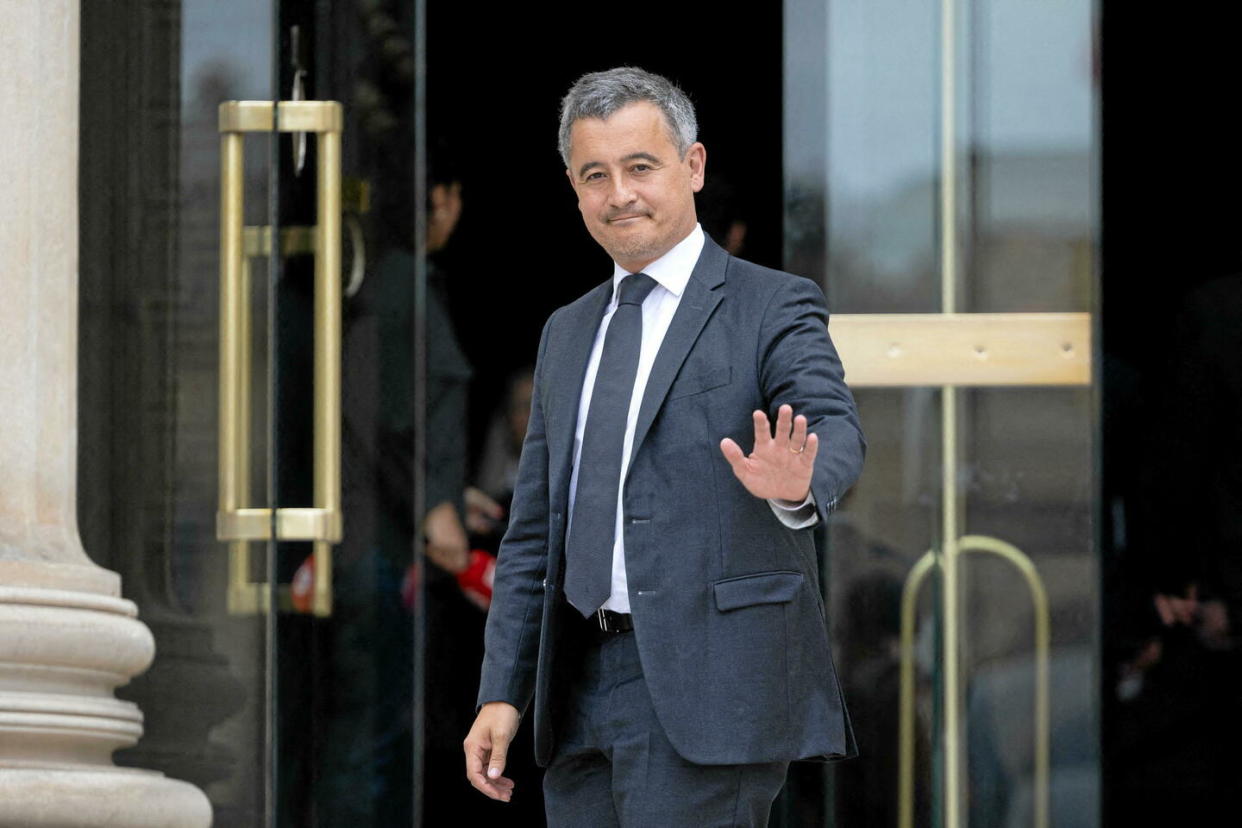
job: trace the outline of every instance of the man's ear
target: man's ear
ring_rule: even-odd
[[[704,145],[700,142],[694,142],[686,152],[685,160],[690,169],[692,190],[697,193],[703,188],[705,180],[706,150]]]

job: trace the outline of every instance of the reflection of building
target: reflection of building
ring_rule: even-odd
[[[962,210],[962,236],[969,239],[969,254],[964,261],[964,309],[971,312],[1044,311],[1086,306],[1091,296],[1092,282],[1092,164],[1087,153],[1047,152],[981,154],[967,159],[978,187]],[[836,302],[854,312],[927,312],[940,301],[936,279],[938,264],[936,225],[938,182],[934,177],[905,177],[891,181],[892,188],[864,194],[833,194],[829,277],[838,285]],[[800,188],[810,190],[811,182],[803,181]]]
[[[889,775],[888,798],[903,805],[893,814],[901,826],[934,819],[953,825],[1092,824],[1098,809],[1098,747],[1094,740],[1065,742],[1077,724],[1092,721],[1099,704],[1092,678],[1095,624],[1093,450],[1096,417],[1089,373],[1058,372],[1072,361],[1090,369],[1090,314],[1096,310],[1097,185],[1092,77],[1069,58],[1092,39],[1090,4],[1067,4],[1054,17],[1001,1],[977,8],[942,2],[938,12],[969,22],[967,29],[940,28],[935,17],[903,14],[891,4],[795,2],[800,27],[822,15],[828,39],[787,58],[789,97],[815,103],[790,113],[786,181],[797,182],[791,255],[820,269],[871,446],[867,470],[846,508],[865,545],[829,540],[836,634],[850,636],[861,612],[906,613],[899,626],[919,644],[890,655],[889,665],[916,694],[899,740],[902,766],[895,774],[877,758],[861,762]],[[893,567],[894,556],[907,592],[902,602],[839,600]],[[1042,72],[1018,71],[1006,58],[1031,59],[1025,38],[1042,31],[1038,61],[1051,67]],[[819,163],[801,143],[825,123]],[[895,698],[896,689],[880,681],[868,696]],[[888,549],[885,561],[846,550]],[[1068,326],[1046,340],[1041,332],[1058,320]],[[847,823],[860,815],[837,808]],[[841,785],[858,780],[842,769]],[[883,321],[850,314],[888,314]],[[822,224],[802,226],[799,214]]]

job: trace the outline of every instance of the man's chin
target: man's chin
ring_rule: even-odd
[[[617,263],[639,261],[652,261],[667,251],[660,250],[660,243],[650,240],[623,240],[609,239],[607,244],[601,244],[610,257]]]

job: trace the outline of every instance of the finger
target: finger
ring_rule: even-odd
[[[1174,610],[1180,622],[1189,625],[1195,621],[1197,614],[1197,604],[1192,601],[1177,600],[1173,602]]]
[[[819,442],[818,435],[812,432],[806,439],[804,451],[801,456],[804,461],[808,464],[813,464],[817,454]]]
[[[511,794],[515,786],[515,782],[511,779],[507,777],[502,776],[494,779],[488,778],[484,778],[485,793],[495,793],[500,795],[493,798],[503,798],[507,799]]]
[[[755,410],[752,416],[754,428],[754,452],[759,451],[760,447],[769,444],[772,440],[770,424],[766,415],[763,411]]]
[[[787,438],[789,435],[790,431],[794,430],[794,406],[789,405],[787,402],[776,410],[776,432]]]
[[[797,415],[793,420],[793,426],[790,441],[790,449],[796,452],[804,448],[807,443],[807,418],[802,415]]]
[[[477,503],[483,513],[494,519],[500,519],[504,513],[503,507],[499,503],[484,492],[479,491],[479,497]]]
[[[502,777],[495,780],[490,780],[483,778],[481,782],[471,781],[475,788],[488,797],[500,801],[507,802],[511,801],[514,785],[513,781]]]
[[[492,519],[472,511],[466,516],[466,526],[469,531],[475,534],[489,534],[494,526]]]
[[[723,438],[720,444],[720,448],[724,456],[736,472],[740,469],[745,460],[745,455],[742,449],[738,446],[736,442],[729,438]]]
[[[466,747],[468,780],[474,788],[491,798],[503,801],[510,801],[514,784],[512,780],[502,777],[490,780],[484,772],[484,766],[487,762],[488,756],[488,751],[482,747],[468,744]]]
[[[1162,623],[1166,626],[1170,626],[1174,623],[1175,619],[1172,611],[1168,605],[1168,600],[1165,596],[1157,594],[1154,599],[1154,604]]]
[[[488,793],[489,781],[484,773],[487,751],[483,746],[469,742],[465,746],[467,777],[472,786],[484,793]]]

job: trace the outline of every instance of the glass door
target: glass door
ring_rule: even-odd
[[[81,284],[80,521],[84,537],[100,561],[121,573],[125,591],[154,635],[157,655],[151,669],[119,692],[143,709],[145,733],[139,744],[116,755],[117,763],[159,771],[198,786],[209,797],[217,825],[273,825],[272,671],[277,612],[283,603],[272,574],[273,479],[274,282],[280,260],[268,242],[275,217],[277,134],[255,128],[255,118],[283,97],[274,70],[280,53],[275,2],[196,0],[83,5],[81,23]],[[255,102],[239,109],[228,101]]]
[[[219,825],[406,825],[520,818],[467,789],[458,748],[474,709],[487,561],[463,547],[462,394],[470,375],[440,294],[446,274],[428,262],[462,209],[449,151],[427,136],[423,114],[424,0],[181,0],[83,5],[81,524],[86,547],[119,573],[157,640],[155,666],[123,693],[146,713],[145,740],[117,760],[191,781],[209,794]],[[1098,642],[1093,321],[1098,314],[1094,5],[1088,0],[1035,4],[1003,0],[785,0],[785,269],[820,280],[871,446],[865,475],[824,533],[827,589],[837,656],[863,756],[838,766],[796,765],[773,819],[780,825],[1092,825],[1098,792],[1095,654]],[[546,85],[549,110],[574,73],[601,63],[597,44]],[[530,384],[516,378],[500,437],[520,426]],[[438,42],[458,60],[470,55],[460,26]],[[467,83],[446,84],[454,114],[468,108]],[[515,744],[511,762],[532,752]]]
[[[841,826],[1029,826],[1098,825],[1099,788],[1097,658],[1099,640],[1094,322],[1098,306],[1098,134],[1094,5],[1088,0],[1035,4],[999,0],[944,0],[917,4],[863,0],[789,0],[785,4],[786,268],[821,280],[833,315],[831,325],[870,445],[865,474],[825,531],[825,574],[835,645],[862,755],[838,767],[794,777],[782,816],[792,826],[810,816]]]
[[[266,291],[268,360],[265,458],[267,504],[254,506],[235,489],[222,489],[221,539],[231,546],[232,612],[264,614],[267,620],[269,822],[278,826],[410,825],[420,811],[421,662],[425,580],[416,559],[426,487],[422,466],[424,265],[419,231],[424,202],[416,79],[417,31],[415,3],[330,4],[285,1],[271,9],[272,99],[222,102],[219,109],[224,187],[222,198],[221,457],[237,464],[250,453],[243,443],[254,411],[246,397],[246,350],[253,337],[246,279],[259,268]],[[252,134],[268,142],[271,183],[265,221],[251,226],[234,200],[242,163],[236,157]],[[222,486],[245,477],[222,464]],[[266,562],[263,581],[249,581],[259,556]]]
[[[369,2],[151,0],[117,10],[83,7],[83,199],[82,404],[83,533],[104,563],[117,570],[156,638],[157,658],[149,673],[121,692],[146,714],[146,737],[116,759],[197,784],[209,796],[217,825],[316,826],[420,825],[425,598],[443,578],[420,567],[425,505],[462,499],[461,481],[426,479],[422,434],[426,399],[423,145],[418,83],[420,7],[415,1]]]
[[[419,562],[427,481],[424,471],[425,349],[423,342],[426,278],[421,227],[426,206],[417,72],[419,27],[415,2],[357,4],[284,1],[276,11],[274,76],[281,95],[273,113],[275,170],[269,254],[272,304],[271,487],[274,527],[271,545],[271,740],[275,826],[413,825],[421,813],[423,632],[428,577]]]

